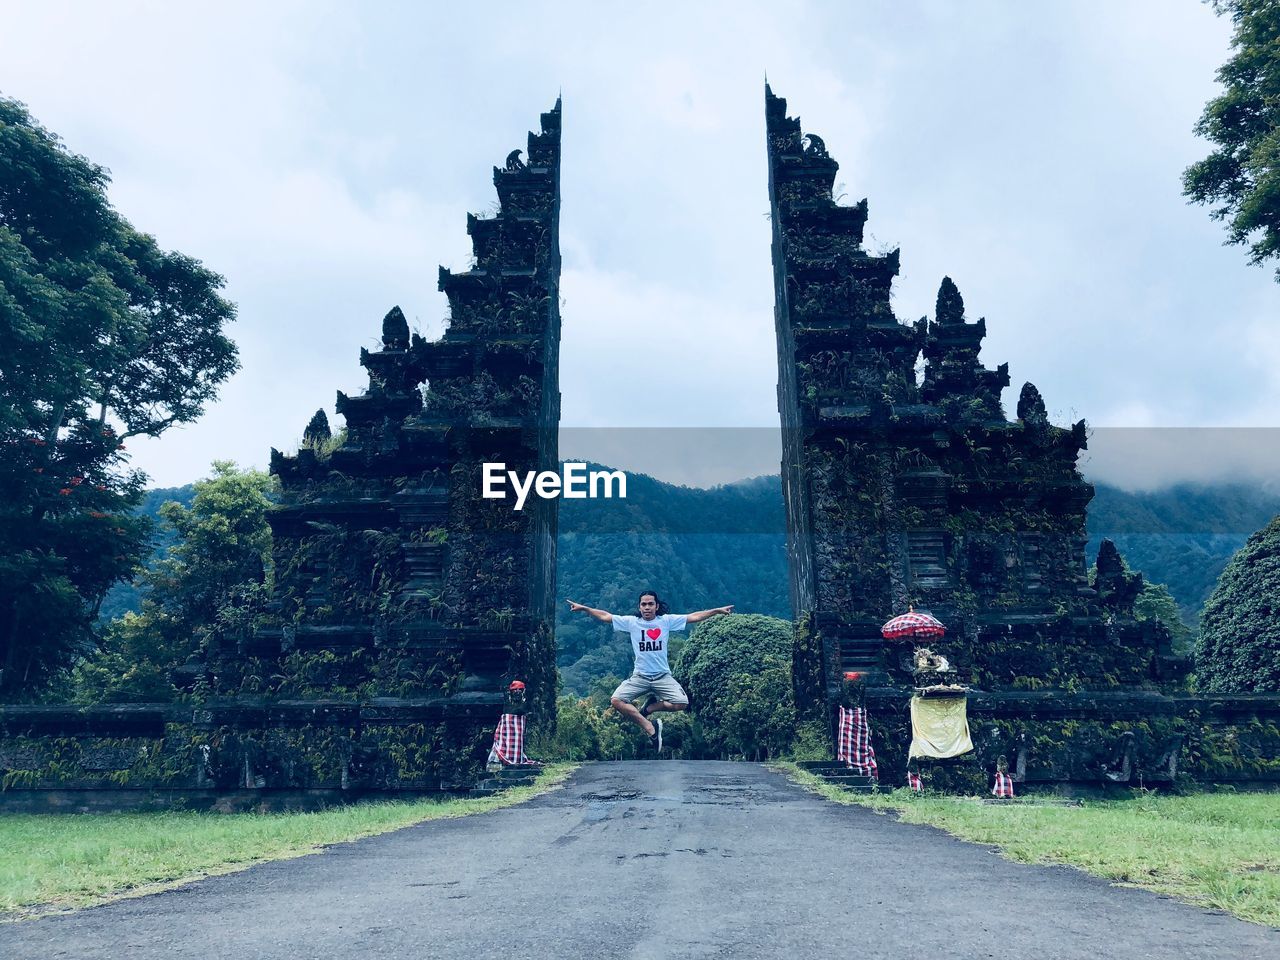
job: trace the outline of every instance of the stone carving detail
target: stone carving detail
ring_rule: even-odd
[[[828,155],[824,141],[815,134],[809,134],[804,137],[804,150],[806,154],[816,157],[825,157]]]
[[[121,746],[97,746],[83,748],[80,754],[80,765],[87,771],[107,771],[128,770],[139,758],[141,750],[137,745],[123,745]]]

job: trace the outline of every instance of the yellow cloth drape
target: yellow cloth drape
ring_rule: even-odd
[[[909,759],[919,757],[945,758],[957,756],[971,751],[973,747],[967,721],[967,699],[963,697],[925,698],[913,695],[910,705],[913,736],[909,751]]]

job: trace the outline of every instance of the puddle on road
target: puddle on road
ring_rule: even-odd
[[[722,858],[733,858],[734,854],[732,850],[716,847],[706,848],[699,847],[697,848],[678,848],[671,850],[618,855],[615,859],[618,861],[635,860],[649,858],[667,858],[673,854],[680,855],[691,855],[697,857],[702,857],[717,853]]]
[[[744,784],[740,786],[695,786],[679,796],[646,793],[638,790],[625,790],[613,792],[594,792],[563,798],[566,805],[590,807],[602,812],[602,808],[612,805],[642,803],[646,805],[671,806],[758,806],[777,800],[774,795],[758,790],[754,784]]]
[[[642,799],[645,795],[638,791],[631,790],[609,793],[584,793],[577,799],[590,803],[627,802]]]
[[[805,801],[809,798],[800,791],[784,789],[778,778],[746,774],[738,770],[727,772],[697,769],[698,764],[680,762],[683,769],[676,770],[680,782],[673,784],[665,774],[661,781],[667,792],[657,793],[635,786],[637,778],[625,775],[614,776],[606,763],[596,768],[608,775],[588,785],[593,789],[576,795],[572,790],[540,800],[545,805],[584,808],[587,820],[600,820],[620,816],[644,816],[644,810],[670,808],[710,806],[738,808],[753,808]]]

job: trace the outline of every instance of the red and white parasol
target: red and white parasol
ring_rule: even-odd
[[[913,608],[909,608],[909,612],[892,618],[882,626],[882,636],[888,639],[927,637],[939,637],[944,635],[946,631],[942,623],[928,613],[915,612]]]

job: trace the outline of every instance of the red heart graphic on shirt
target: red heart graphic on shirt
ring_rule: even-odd
[[[646,630],[646,634],[651,640],[655,640],[660,637],[662,632],[660,628],[653,628]]]

